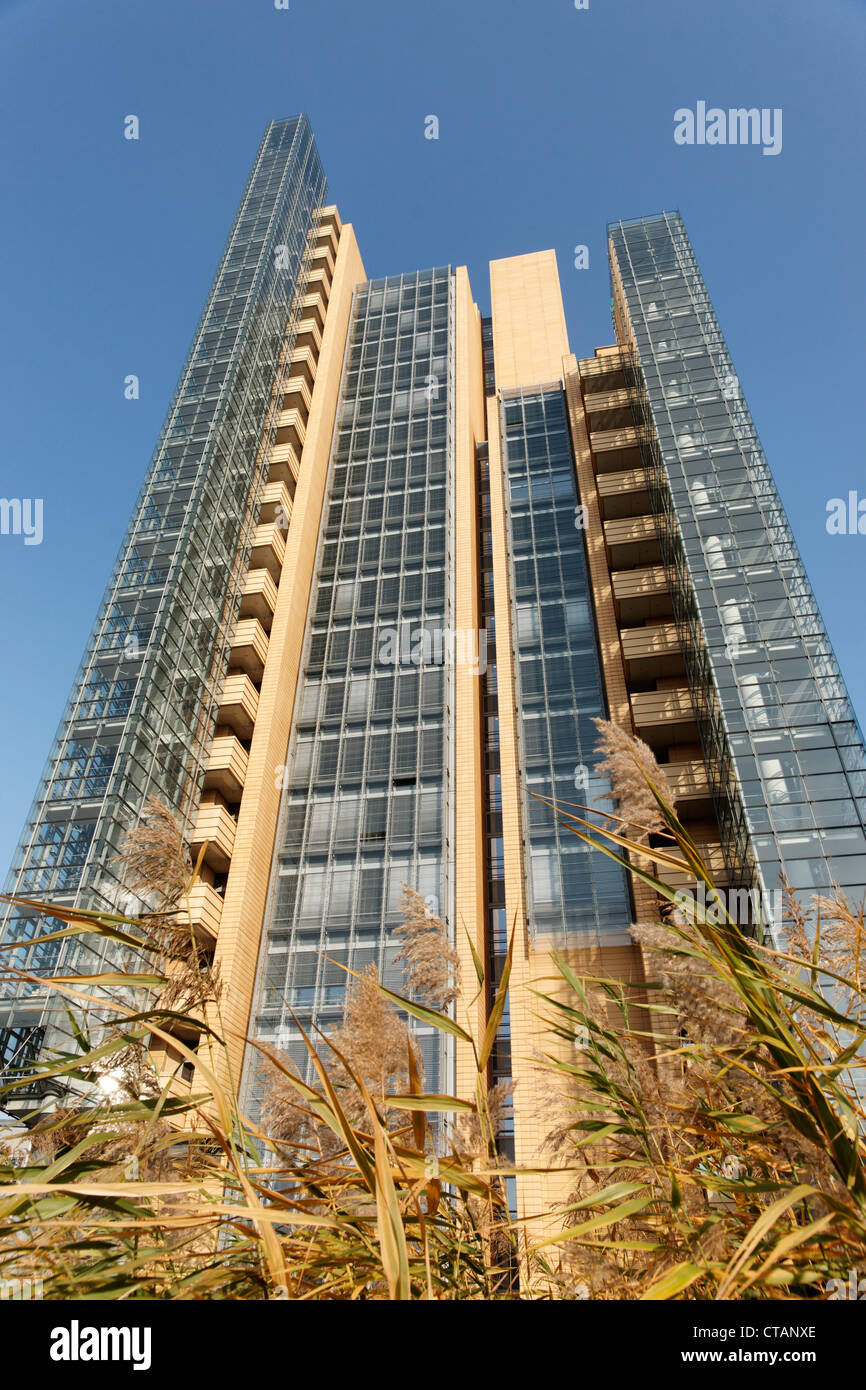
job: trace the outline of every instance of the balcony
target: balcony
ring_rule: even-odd
[[[216,941],[222,900],[209,885],[197,883],[190,894],[195,936],[200,947],[211,954]],[[195,1069],[193,1064],[171,1042],[161,1039],[154,1048],[154,1063],[163,1087],[167,1084],[172,1071],[176,1073],[174,1083],[169,1088],[169,1094],[175,1096],[188,1096]],[[161,1027],[174,1039],[197,1055],[205,1016],[200,1003],[186,1005],[180,1017],[167,1018],[161,1022]],[[169,961],[165,971],[169,981],[183,975],[187,977],[183,989],[184,995],[189,998],[188,968],[177,962]],[[184,905],[178,916],[178,924],[188,931],[189,919]],[[207,893],[220,906],[216,910],[213,902],[205,900]],[[195,915],[199,913],[203,914],[197,922]]]
[[[619,519],[634,515],[651,513],[651,504],[644,467],[597,475],[596,482],[600,500],[602,520]]]
[[[332,282],[332,275],[325,263],[318,263],[314,261],[312,267],[307,276],[305,287],[308,293],[314,294],[319,293],[323,298],[324,303],[327,304]]]
[[[317,210],[316,219],[316,223],[319,234],[326,228],[331,228],[339,236],[342,224],[337,205],[332,204]]]
[[[590,431],[590,443],[597,473],[607,473],[638,468],[641,464],[641,460],[638,437],[634,425],[615,429]]]
[[[277,586],[266,568],[248,570],[243,589],[239,615],[241,619],[252,618],[259,620],[266,632],[270,632],[277,599]]]
[[[204,785],[205,790],[217,791],[230,803],[238,802],[241,798],[247,771],[248,755],[237,737],[233,735],[217,735],[212,742],[208,763],[206,767]]]
[[[293,352],[288,364],[289,379],[296,377],[301,377],[312,391],[315,380],[317,363],[309,348],[296,348]]]
[[[307,291],[304,295],[302,301],[301,317],[302,321],[312,319],[317,325],[320,332],[324,331],[327,309],[327,296],[318,284],[314,289]]]
[[[335,258],[338,251],[340,233],[338,227],[332,222],[328,222],[321,225],[314,234],[314,244],[316,249],[325,248],[330,249]]]
[[[727,885],[728,879],[727,866],[720,843],[698,843],[699,851],[713,883],[719,887]],[[683,872],[663,866],[659,867],[658,876],[671,887],[678,889],[688,888],[695,884],[694,876],[683,861]],[[680,857],[679,850],[668,851],[676,858]]]
[[[663,747],[689,742],[697,742],[699,738],[690,692],[686,686],[662,690],[631,693],[631,701],[633,718],[639,735],[652,747]]]
[[[189,918],[187,915],[186,904],[183,899],[178,907],[177,922],[181,928],[191,921],[196,938],[204,947],[213,946],[218,933],[223,901],[221,897],[212,886],[198,878],[189,891]]]
[[[283,483],[291,492],[294,488],[298,478],[300,466],[300,451],[290,442],[274,445],[271,452],[269,470],[269,483]]]
[[[664,764],[662,768],[672,796],[676,803],[692,803],[697,800],[705,801],[711,799],[711,793],[705,765],[700,759]]]
[[[292,491],[286,484],[275,481],[269,481],[266,485],[262,495],[262,499],[259,516],[259,523],[279,522],[281,517],[285,518],[291,516],[293,498]],[[285,524],[281,529],[286,530]]]
[[[623,627],[635,626],[653,618],[666,619],[672,616],[672,605],[663,565],[656,565],[637,569],[616,571],[612,575],[612,584],[619,620]]]
[[[627,518],[633,516],[651,514],[652,506],[643,468],[598,475],[596,480],[599,494],[602,521]]]
[[[283,388],[282,410],[297,409],[303,416],[305,423],[308,419],[311,403],[311,391],[303,375],[293,375],[284,384]]]
[[[618,429],[598,430],[592,431],[590,436],[591,444],[594,453],[632,449],[638,448],[638,438],[636,430],[632,424]]]
[[[624,380],[622,369],[620,351],[616,350],[609,353],[580,360],[578,364],[580,374],[584,387],[585,395],[592,395],[624,388]]]
[[[330,277],[333,277],[335,266],[336,252],[332,244],[332,240],[330,236],[323,243],[317,242],[312,253],[312,268],[322,267],[326,269]]]
[[[263,675],[268,648],[268,638],[264,629],[257,619],[245,618],[238,621],[230,653],[230,671],[243,671],[254,682],[260,682]]]
[[[621,602],[631,598],[647,597],[667,592],[667,583],[664,567],[659,565],[642,568],[615,572],[612,576],[613,589],[615,598]]]
[[[659,622],[631,628],[625,628],[620,633],[624,658],[627,664],[629,678],[636,681],[644,681],[683,674],[682,654],[676,626],[674,622]]]
[[[587,392],[584,397],[584,405],[589,421],[589,428],[594,432],[625,428],[633,425],[633,418],[628,391],[623,388],[604,391]],[[586,385],[594,385],[590,378]]]
[[[322,331],[318,321],[318,316],[305,313],[298,327],[296,339],[296,347],[309,349],[317,359],[321,351],[322,337]]]
[[[250,565],[252,569],[263,569],[267,571],[275,584],[279,582],[285,555],[286,543],[286,533],[274,522],[268,522],[257,525],[254,533]]]
[[[638,516],[613,519],[604,523],[604,533],[610,553],[611,568],[616,570],[655,564],[661,560],[655,522],[652,516],[644,514]]]
[[[296,408],[280,411],[277,422],[276,447],[285,444],[290,444],[299,458],[301,454],[306,435],[306,422],[301,412]]]
[[[195,862],[202,848],[206,843],[205,862],[217,872],[223,873],[228,871],[233,850],[237,823],[225,807],[216,802],[202,802],[199,809],[191,841],[191,854]]]
[[[160,1086],[166,1090],[169,1097],[180,1099],[189,1098],[193,1080],[194,1067],[177,1047],[163,1039],[154,1038],[150,1040],[149,1053],[159,1079]],[[163,1029],[188,1045],[191,1051],[195,1052],[197,1039],[192,1030],[183,1031],[182,1027],[178,1027],[176,1020],[165,1020],[161,1025]]]
[[[257,713],[259,694],[249,677],[242,673],[227,675],[222,691],[218,716],[218,724],[230,727],[238,737],[247,740],[251,738]]]

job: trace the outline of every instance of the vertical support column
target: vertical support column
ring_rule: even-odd
[[[492,545],[498,666],[503,842],[507,926],[514,939],[510,1000],[515,1160],[517,1168],[541,1168],[544,1121],[538,1107],[539,1079],[537,1056],[546,1040],[537,1013],[540,1005],[532,989],[548,987],[555,972],[548,953],[531,947],[528,931],[516,677],[515,679],[506,494],[498,399],[488,400]],[[555,252],[547,251],[491,262],[491,292],[496,383],[499,390],[561,381],[563,359],[570,353]],[[540,1173],[527,1173],[517,1182],[517,1204],[520,1217],[536,1216],[551,1204],[550,1182]],[[539,1223],[533,1221],[527,1229],[528,1238],[539,1235]]]
[[[488,398],[488,424],[494,600],[496,622],[502,827],[507,928],[514,940],[510,996],[512,1067],[516,1085],[514,1097],[515,1161],[518,1168],[530,1166],[537,1157],[532,1121],[531,1084],[521,1085],[526,1041],[533,1029],[532,1016],[533,1001],[528,991],[530,960],[525,883],[516,688],[513,655],[506,505],[498,399]],[[521,1216],[540,1209],[542,1195],[540,1178],[529,1174],[518,1182],[518,1202]]]
[[[462,1007],[458,1006],[458,1021],[480,1039],[486,1022],[485,994],[479,992],[469,943],[470,939],[480,959],[485,959],[485,843],[481,685],[479,673],[466,663],[480,629],[478,530],[478,496],[476,470],[476,446],[485,436],[481,315],[472,300],[467,270],[463,266],[456,270],[456,548],[456,627],[465,637],[456,650],[464,654],[455,671],[456,712],[456,780],[455,855],[456,901],[455,944],[461,960]],[[467,1044],[456,1043],[456,1094],[471,1099],[475,1080],[475,1063]]]

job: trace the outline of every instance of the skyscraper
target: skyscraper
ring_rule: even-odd
[[[482,1029],[513,931],[515,946],[511,993],[490,1071],[517,1084],[503,1145],[530,1167],[542,1140],[535,1056],[543,1045],[534,989],[551,978],[553,950],[594,972],[641,984],[644,964],[629,927],[653,906],[616,865],[564,831],[544,798],[612,806],[596,746],[598,717],[635,732],[655,750],[677,807],[722,887],[773,895],[782,875],[803,895],[835,884],[857,902],[866,894],[866,756],[858,726],[679,214],[613,224],[608,231],[616,343],[578,361],[570,349],[553,251],[492,262],[489,317],[474,304],[466,269],[447,266],[367,282],[353,231],[325,201],[325,183],[305,119],[268,127],[8,882],[8,891],[115,909],[124,899],[115,858],[148,793],[170,805],[204,860],[192,912],[224,980],[222,1011],[234,1066],[254,1107],[262,1084],[244,1035],[276,1044],[303,1066],[305,1051],[296,1021],[326,1029],[341,1021],[348,968],[375,966],[386,985],[402,988],[395,957],[404,883],[443,921],[471,979],[474,953],[486,964],[486,989],[471,1007],[471,1026]],[[2,999],[0,1042],[6,1064],[22,1066],[46,1043],[56,1018],[37,987],[20,985]],[[24,968],[93,971],[100,948],[79,943],[60,958],[36,913],[11,909],[4,930]],[[473,1068],[460,1043],[418,1026],[429,1090],[466,1090]],[[542,1180],[527,1176],[516,1199],[537,1212]]]

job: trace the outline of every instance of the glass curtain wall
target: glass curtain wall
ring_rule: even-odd
[[[309,126],[303,117],[271,124],[265,132],[89,642],[5,888],[11,893],[115,911],[122,903],[117,855],[147,796],[156,795],[190,827],[211,739],[276,420],[275,379],[299,317],[299,287],[311,249],[316,210],[326,203],[326,184]],[[14,908],[5,912],[0,937],[22,945],[7,958],[10,964],[35,973],[100,971],[107,947],[96,938],[39,944],[38,938],[60,924]],[[0,1002],[0,1066],[33,1050],[27,1039],[43,1035],[45,1001],[35,985],[11,984]]]
[[[502,393],[500,410],[510,543],[512,611],[521,764],[524,788],[524,822],[530,938],[551,937],[560,945],[613,945],[629,941],[630,897],[623,870],[611,860],[594,852],[558,823],[554,811],[537,797],[584,805],[610,805],[610,782],[596,772],[598,732],[592,719],[607,718],[579,499],[563,390],[559,384]]]
[[[304,1070],[309,1062],[291,1010],[305,1027],[331,1028],[342,1020],[347,980],[343,965],[360,972],[373,964],[388,987],[403,990],[402,969],[394,964],[404,882],[410,884],[453,929],[453,663],[450,659],[454,577],[453,274],[446,268],[376,281],[356,291],[307,631],[303,675],[298,691],[251,1026],[253,1035],[277,1044]],[[428,1089],[446,1085],[447,1057],[439,1034],[418,1027]],[[248,1061],[249,1104],[256,1105],[262,1083],[254,1061]]]
[[[705,754],[710,768],[731,765],[745,834],[734,831],[741,850],[754,855],[764,892],[778,890],[781,871],[803,900],[836,884],[856,903],[866,895],[866,757],[861,733],[730,356],[680,215],[672,213],[610,227],[612,286],[618,339],[629,354],[631,386],[647,464],[654,481],[654,503],[682,634],[704,648],[704,693],[720,711],[710,742],[704,725]],[[738,816],[722,805],[720,820]]]

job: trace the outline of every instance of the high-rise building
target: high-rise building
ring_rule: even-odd
[[[263,1084],[244,1035],[275,1044],[304,1065],[298,1022],[327,1029],[341,1022],[348,968],[376,966],[386,986],[403,987],[396,955],[404,883],[444,921],[470,980],[473,950],[486,966],[486,988],[471,1006],[470,1027],[482,1030],[512,931],[515,943],[511,993],[490,1071],[517,1084],[503,1143],[527,1167],[537,1160],[542,1131],[535,1059],[544,1045],[534,989],[551,985],[553,953],[639,986],[644,966],[629,929],[653,903],[616,865],[564,830],[545,799],[611,806],[593,720],[606,717],[649,743],[663,769],[678,811],[722,887],[772,898],[782,876],[802,895],[838,886],[855,902],[866,896],[866,759],[862,738],[680,215],[665,214],[609,227],[615,342],[578,361],[570,349],[553,251],[492,262],[489,317],[474,304],[466,268],[443,267],[367,282],[352,228],[325,201],[325,183],[305,119],[267,128],[9,879],[8,892],[115,910],[124,902],[116,855],[149,794],[175,811],[204,867],[191,899],[194,920],[222,973],[224,1034],[252,1107]],[[26,1066],[60,1024],[34,983],[9,987],[0,1004],[0,1044],[6,1065]],[[103,959],[99,942],[39,943],[47,924],[16,906],[3,928],[22,969],[92,973]],[[418,1026],[429,1090],[462,1092],[471,1085],[472,1063],[457,1041]],[[516,1199],[525,1210],[540,1210],[542,1179],[527,1176]]]

